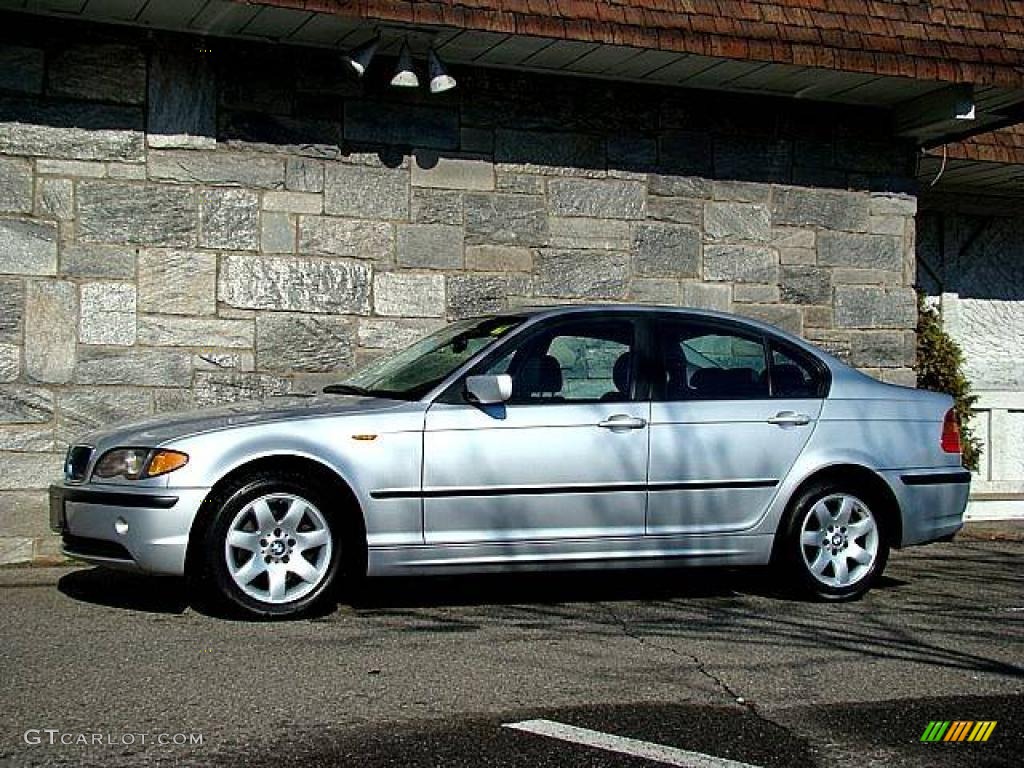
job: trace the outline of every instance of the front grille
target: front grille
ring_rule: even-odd
[[[105,540],[83,537],[68,534],[64,534],[62,538],[63,550],[70,555],[89,556],[128,561],[132,561],[132,557],[126,548],[115,542]]]
[[[92,454],[93,448],[89,446],[77,445],[69,448],[66,458],[65,467],[65,476],[68,481],[79,482],[84,480]]]

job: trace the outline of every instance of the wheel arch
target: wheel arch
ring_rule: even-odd
[[[772,550],[772,562],[777,559],[780,542],[784,535],[785,523],[792,511],[794,505],[806,490],[813,485],[829,483],[852,484],[856,487],[866,487],[880,506],[879,511],[881,519],[889,534],[891,547],[899,548],[903,534],[902,512],[896,495],[883,477],[873,470],[860,464],[848,463],[839,463],[820,467],[803,478],[790,495],[786,503],[781,521],[776,530]]]
[[[293,473],[314,478],[339,494],[339,503],[334,511],[339,512],[336,519],[340,519],[347,541],[355,543],[353,556],[344,564],[348,575],[359,577],[365,575],[367,558],[366,527],[364,513],[358,497],[350,483],[331,466],[308,456],[292,454],[271,454],[257,457],[238,464],[218,479],[202,503],[190,530],[186,552],[185,567],[186,575],[194,570],[195,564],[201,561],[201,549],[203,536],[216,512],[219,497],[226,488],[247,476],[263,472]]]

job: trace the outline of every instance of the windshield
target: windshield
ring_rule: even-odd
[[[423,396],[480,351],[488,347],[524,321],[525,317],[503,316],[504,317],[475,318],[454,323],[424,338],[397,354],[376,360],[355,373],[342,383],[325,387],[327,393],[362,394],[413,400]]]

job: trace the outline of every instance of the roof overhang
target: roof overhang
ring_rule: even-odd
[[[841,56],[826,45],[773,44],[710,32],[683,33],[677,28],[610,23],[606,28],[593,21],[576,30],[571,19],[558,19],[545,26],[540,17],[486,10],[492,3],[395,3],[347,0],[0,0],[0,8],[213,36],[234,37],[273,43],[347,50],[381,32],[384,37],[381,54],[395,53],[403,36],[413,35],[449,63],[535,72],[877,107],[891,110],[894,133],[930,147],[1018,122],[1024,117],[1024,67],[1003,64],[940,67],[933,58],[863,52],[859,55]],[[950,82],[965,73],[977,76],[977,82]],[[673,26],[685,15],[676,13],[667,19]]]

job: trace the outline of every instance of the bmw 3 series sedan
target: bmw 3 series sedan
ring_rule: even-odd
[[[847,600],[864,594],[881,576],[890,549],[949,539],[961,528],[971,477],[961,466],[959,431],[950,396],[879,383],[807,343],[768,325],[722,313],[615,305],[526,310],[456,322],[313,396],[291,396],[151,419],[92,434],[68,450],[64,482],[51,488],[51,523],[69,556],[104,566],[186,576],[230,608],[263,618],[298,615],[331,598],[332,586],[345,577],[638,567],[774,565],[798,591],[821,600]]]

